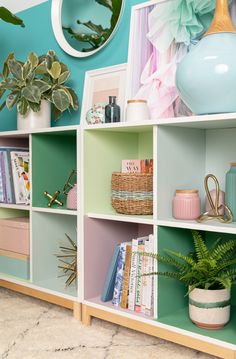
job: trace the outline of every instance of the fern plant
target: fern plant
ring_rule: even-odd
[[[147,273],[143,275],[160,275],[179,280],[189,288],[188,293],[192,291],[194,288],[207,289],[220,289],[231,288],[232,284],[236,282],[236,268],[232,267],[236,264],[236,240],[229,240],[225,242],[220,238],[216,240],[209,249],[198,231],[192,231],[192,235],[194,244],[195,252],[184,255],[178,252],[165,249],[166,255],[163,255],[151,253],[139,253],[140,255],[151,257],[160,262],[168,265],[175,269],[175,271],[171,271]]]

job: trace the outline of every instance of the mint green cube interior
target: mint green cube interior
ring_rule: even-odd
[[[33,238],[32,255],[33,269],[32,267],[33,275],[33,283],[40,287],[50,289],[62,293],[74,296],[77,296],[77,283],[75,282],[67,288],[65,284],[68,274],[64,275],[63,271],[57,267],[62,264],[57,257],[57,254],[63,254],[60,246],[69,247],[72,247],[66,237],[65,233],[77,244],[77,217],[75,216],[49,213],[33,212],[32,216]],[[70,258],[61,258],[64,260],[70,262]]]
[[[34,207],[47,207],[49,199],[43,194],[45,190],[52,195],[59,190],[61,193],[58,198],[65,204],[61,207],[55,203],[53,206],[55,208],[66,208],[66,197],[62,192],[65,184],[72,170],[76,168],[76,131],[65,131],[64,133],[60,132],[44,134],[32,134],[32,177],[33,199],[32,203]]]

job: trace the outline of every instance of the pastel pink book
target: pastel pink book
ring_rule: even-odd
[[[140,173],[141,171],[141,160],[122,160],[122,173]]]

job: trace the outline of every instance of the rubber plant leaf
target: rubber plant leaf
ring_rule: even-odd
[[[23,79],[23,68],[22,66],[18,61],[14,60],[9,60],[8,63],[9,69],[12,75],[18,80],[22,81]]]
[[[22,96],[26,98],[28,101],[36,103],[40,103],[41,95],[41,93],[38,87],[34,85],[29,85],[23,89],[22,92]]]
[[[54,91],[53,90],[52,99],[53,103],[57,109],[61,111],[62,112],[69,108],[70,104],[70,100],[68,95],[65,90],[59,89]]]

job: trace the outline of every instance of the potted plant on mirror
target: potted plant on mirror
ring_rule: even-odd
[[[2,80],[0,83],[0,99],[7,91],[8,95],[0,107],[0,111],[6,106],[10,111],[15,105],[17,108],[17,128],[26,130],[28,129],[49,127],[51,122],[51,105],[54,120],[58,120],[63,112],[67,110],[78,110],[78,99],[76,94],[73,89],[66,85],[66,82],[70,76],[70,72],[65,64],[59,61],[54,51],[50,51],[46,54],[39,57],[34,53],[29,53],[26,63],[16,60],[13,52],[8,56],[4,64],[2,74]]]
[[[169,271],[149,273],[143,275],[160,275],[171,278],[177,279],[186,285],[188,289],[189,303],[189,316],[193,323],[202,328],[209,329],[218,329],[227,324],[230,318],[230,300],[231,286],[236,280],[236,270],[233,266],[236,262],[236,241],[232,240],[224,241],[218,238],[209,249],[202,237],[196,230],[192,232],[195,251],[186,255],[181,253],[165,249],[166,255],[147,253],[138,253],[141,255],[148,256],[156,259],[159,263],[163,263],[176,269],[173,271]]]

